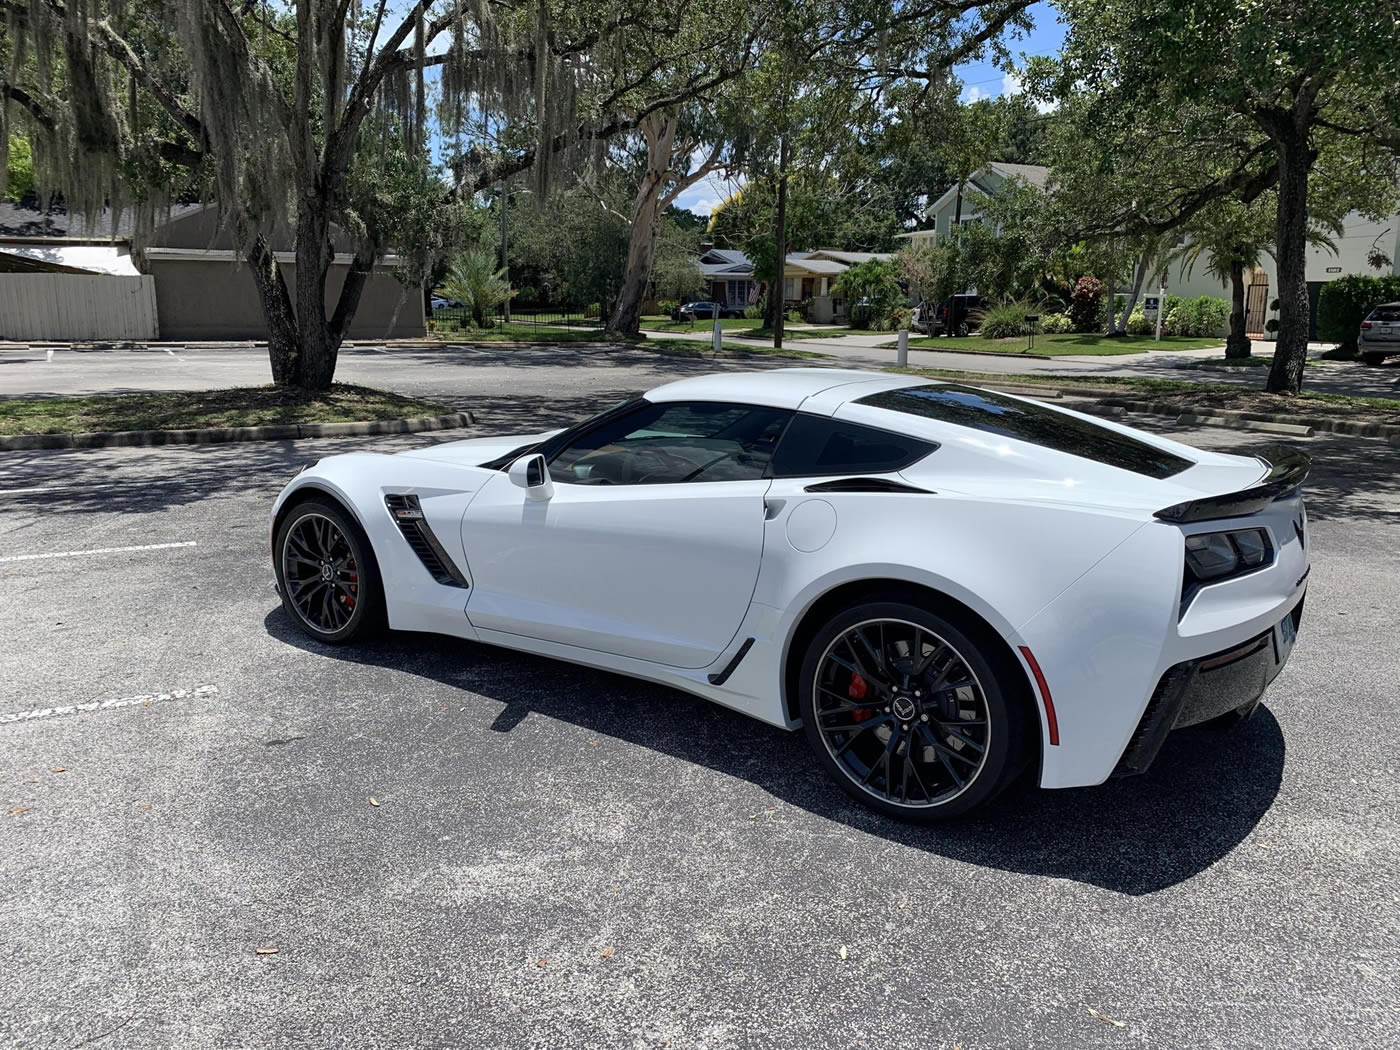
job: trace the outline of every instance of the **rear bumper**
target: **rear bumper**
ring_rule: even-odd
[[[1277,625],[1237,646],[1171,666],[1161,677],[1112,775],[1117,777],[1144,773],[1151,765],[1169,733],[1175,729],[1193,726],[1232,712],[1251,714],[1266,690],[1288,661],[1301,621],[1305,597],[1301,594],[1296,604]]]

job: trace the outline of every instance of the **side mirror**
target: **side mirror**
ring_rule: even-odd
[[[547,500],[551,498],[554,490],[545,459],[542,455],[536,453],[522,456],[510,465],[508,475],[513,484],[526,490],[527,497],[533,500]]]

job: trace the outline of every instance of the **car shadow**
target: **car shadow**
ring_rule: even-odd
[[[1021,783],[974,818],[928,829],[891,820],[851,801],[820,769],[800,733],[789,733],[669,688],[536,656],[425,634],[395,632],[369,644],[332,648],[307,639],[278,606],[265,617],[265,629],[274,638],[320,656],[406,672],[504,704],[489,729],[505,733],[533,714],[543,715],[749,781],[781,801],[852,829],[957,861],[1029,875],[1068,879],[1131,895],[1151,894],[1191,878],[1232,852],[1259,822],[1279,792],[1286,747],[1281,727],[1265,706],[1231,733],[1197,728],[1172,733],[1149,773],[1083,789],[1046,791]]]

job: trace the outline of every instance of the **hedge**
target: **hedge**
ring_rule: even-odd
[[[1371,310],[1381,303],[1400,300],[1400,275],[1380,277],[1349,275],[1324,284],[1320,290],[1317,313],[1317,324],[1319,340],[1339,343],[1339,349],[1355,352],[1361,322]]]

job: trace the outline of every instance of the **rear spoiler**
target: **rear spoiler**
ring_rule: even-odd
[[[1301,485],[1310,471],[1311,459],[1305,452],[1285,446],[1272,446],[1256,457],[1268,468],[1268,473],[1260,483],[1244,490],[1183,502],[1154,512],[1158,519],[1179,524],[1251,515],[1264,509],[1280,496],[1291,493]]]

